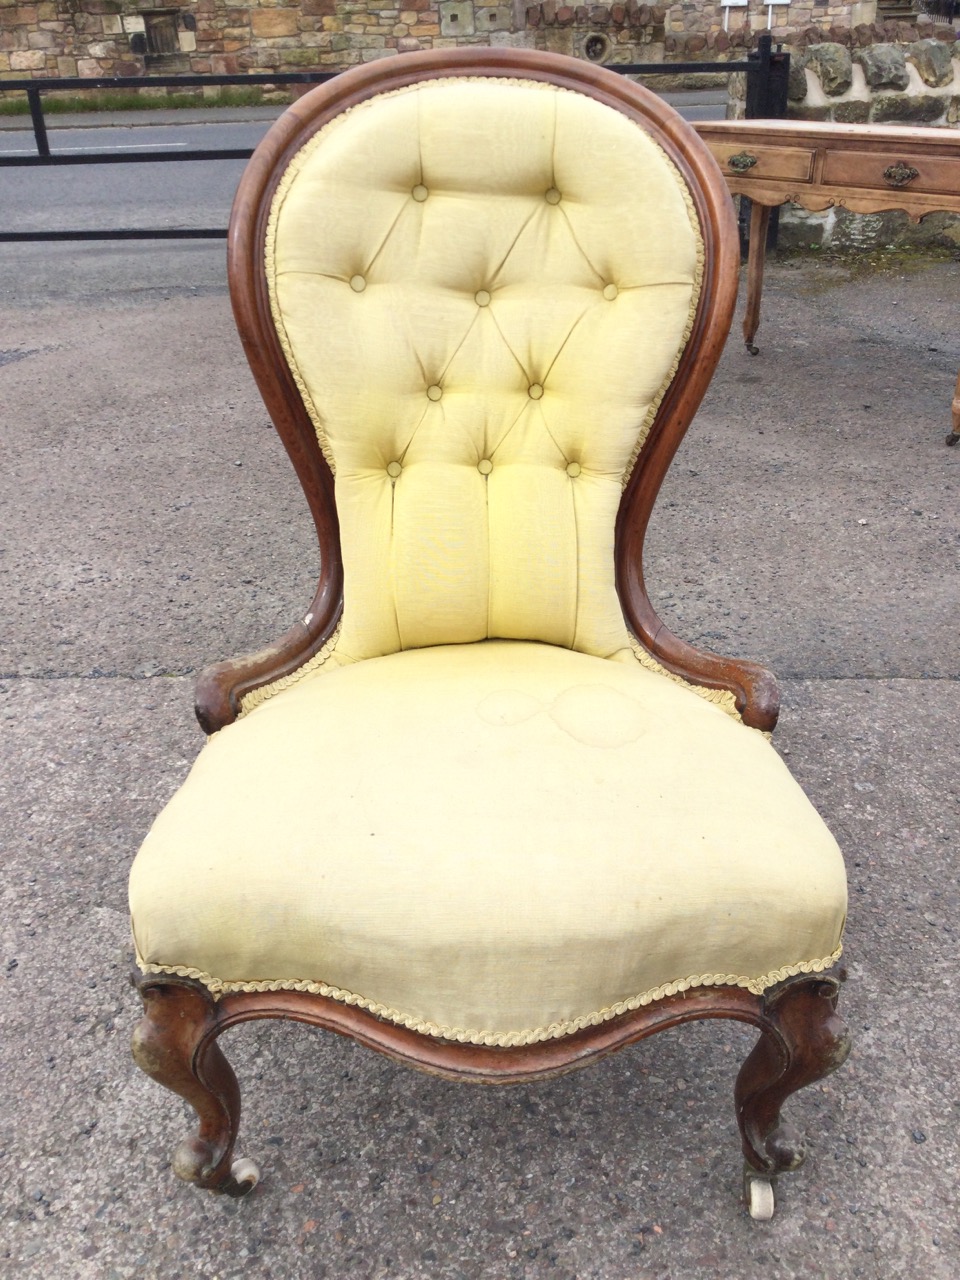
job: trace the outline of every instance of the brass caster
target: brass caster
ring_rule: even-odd
[[[772,1177],[760,1173],[749,1165],[745,1165],[744,1174],[744,1200],[750,1216],[754,1221],[768,1221],[773,1218],[775,1210],[775,1197]]]

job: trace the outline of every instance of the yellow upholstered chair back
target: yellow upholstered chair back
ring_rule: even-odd
[[[621,497],[694,326],[703,277],[704,243],[697,211],[678,163],[636,113],[548,79],[463,72],[455,60],[440,78],[395,86],[342,106],[293,149],[275,175],[263,236],[268,302],[280,347],[334,479],[343,559],[344,609],[336,656],[348,662],[409,648],[499,638],[541,641],[604,657],[627,649],[630,641],[617,591],[613,542]]]

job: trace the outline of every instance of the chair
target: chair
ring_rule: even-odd
[[[400,1062],[465,1082],[531,1081],[592,1062],[657,1031],[700,1018],[737,1018],[761,1033],[735,1084],[750,1212],[772,1215],[774,1177],[801,1164],[804,1143],[779,1118],[784,1099],[841,1064],[849,1043],[835,1007],[847,888],[839,848],[768,741],[779,711],[776,682],[762,667],[696,650],[666,630],[645,593],[642,539],[661,480],[712,375],[733,316],[739,252],[730,196],[704,144],[670,107],[629,81],[583,62],[529,51],[477,48],[408,55],[349,70],[292,105],[254,153],[236,196],[228,247],[233,305],[248,360],[311,506],[321,550],[321,578],[308,613],[269,650],[205,670],[198,682],[197,715],[210,737],[186,782],[155,822],[132,868],[130,898],[144,1017],[133,1038],[138,1066],[194,1106],[200,1127],[173,1159],[177,1175],[213,1191],[242,1195],[260,1176],[252,1161],[233,1159],[241,1106],[235,1078],[216,1042],[225,1029],[250,1018],[290,1018],[350,1036]]]

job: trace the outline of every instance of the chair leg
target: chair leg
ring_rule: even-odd
[[[780,985],[765,996],[761,1010],[761,1037],[741,1068],[734,1091],[745,1160],[745,1194],[752,1217],[769,1219],[773,1212],[772,1178],[800,1167],[806,1155],[804,1138],[791,1127],[782,1123],[780,1113],[784,1101],[795,1091],[830,1074],[844,1062],[850,1050],[850,1038],[845,1024],[836,1012],[840,981],[833,977],[799,976]]]
[[[216,1003],[203,985],[186,979],[147,976],[134,979],[144,1004],[145,1015],[133,1034],[132,1053],[138,1066],[160,1084],[187,1100],[199,1117],[199,1132],[181,1141],[172,1160],[174,1172],[181,1178],[218,1193],[242,1197],[259,1181],[259,1168],[250,1160],[231,1160],[240,1120],[240,1093],[235,1075],[216,1043],[218,1031]]]

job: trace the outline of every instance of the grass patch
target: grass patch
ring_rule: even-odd
[[[185,108],[246,107],[289,103],[292,99],[290,92],[279,88],[274,90],[259,85],[247,88],[240,86],[213,86],[187,91],[168,89],[95,90],[70,93],[43,92],[42,101],[45,115],[85,112],[109,112]],[[29,115],[29,104],[23,91],[0,91],[0,116]]]
[[[880,246],[869,249],[850,246],[792,245],[788,247],[778,247],[776,254],[777,260],[786,264],[798,263],[815,257],[826,264],[845,269],[851,279],[865,277],[881,272],[906,274],[919,272],[932,263],[948,261],[960,261],[958,246],[932,240],[924,243]]]

